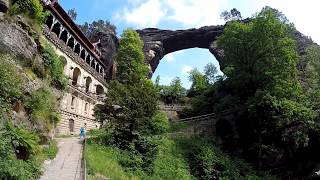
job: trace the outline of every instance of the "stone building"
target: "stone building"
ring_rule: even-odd
[[[101,103],[107,90],[106,78],[106,66],[100,59],[101,52],[99,50],[96,44],[90,42],[74,22],[63,9],[56,0],[42,0],[46,9],[50,12],[50,14],[44,27],[44,35],[54,48],[57,54],[63,57],[65,66],[64,67],[64,74],[68,77],[69,81],[67,89],[60,102],[61,121],[56,125],[55,134],[61,135],[74,134],[78,134],[81,126],[86,126],[87,130],[100,126],[94,120],[93,111],[94,105]]]

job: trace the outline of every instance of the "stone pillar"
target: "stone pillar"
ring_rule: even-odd
[[[72,84],[73,79],[73,75],[74,67],[70,66],[69,71],[69,75],[68,80],[69,78],[69,84]]]
[[[103,69],[102,67],[102,73],[103,79],[105,76],[104,67]]]
[[[86,50],[85,53],[85,59],[84,59],[86,62],[87,57],[89,54]]]
[[[80,47],[80,51],[79,56],[81,59],[81,54],[84,48],[81,46]]]
[[[75,52],[75,48],[78,43],[75,39],[74,42],[73,52]]]
[[[65,29],[61,24],[60,29],[59,36],[58,36],[60,40],[62,34]]]
[[[58,21],[55,17],[54,15],[53,18],[53,22],[50,28],[50,30],[51,32],[53,28],[56,23],[58,23]]]
[[[69,40],[70,40],[72,36],[68,31],[67,33],[67,39],[66,44],[68,47]]]

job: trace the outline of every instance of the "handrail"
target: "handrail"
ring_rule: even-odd
[[[86,140],[84,137],[83,142],[83,151],[82,155],[83,167],[82,166],[83,170],[83,175],[82,179],[85,180],[87,179],[87,172],[86,165],[85,152]]]
[[[230,113],[232,111],[225,110],[227,111],[223,111],[218,114],[214,113],[204,114],[205,115],[196,116],[188,118],[178,120],[177,122],[181,122],[192,121],[197,120],[201,121],[202,120],[207,120],[205,119],[215,117],[222,114]]]

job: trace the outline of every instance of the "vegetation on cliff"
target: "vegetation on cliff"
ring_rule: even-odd
[[[267,7],[249,21],[251,22],[229,21],[223,33],[218,40],[218,47],[223,49],[224,55],[221,65],[226,78],[218,80],[214,85],[206,88],[201,94],[194,97],[194,105],[197,114],[212,112],[218,113],[227,110],[234,112],[236,116],[232,121],[235,127],[235,131],[230,131],[227,137],[222,135],[225,150],[236,153],[233,149],[241,149],[241,156],[251,163],[258,169],[263,170],[282,177],[305,177],[315,168],[316,160],[312,159],[312,154],[318,149],[319,125],[319,115],[317,111],[318,85],[319,78],[317,71],[319,59],[319,48],[309,47],[304,55],[299,57],[299,53],[294,36],[295,28],[280,11]],[[305,161],[299,161],[303,156]]]
[[[59,91],[58,89],[64,89],[66,85],[66,79],[63,73],[63,63],[50,47],[42,47],[40,41],[43,32],[39,32],[39,27],[44,20],[46,15],[39,0],[22,1],[18,0],[12,0],[9,12],[9,16],[5,16],[0,23],[8,23],[16,31],[11,33],[19,33],[22,37],[13,37],[13,41],[17,38],[22,41],[15,46],[21,46],[21,51],[26,50],[26,53],[20,52],[14,52],[18,49],[3,42],[0,54],[0,115],[0,179],[38,179],[42,172],[41,171],[42,162],[46,159],[53,158],[57,152],[57,146],[55,142],[49,140],[50,132],[54,126],[60,119],[58,112],[57,102]],[[41,48],[44,52],[38,52]],[[16,15],[20,15],[19,19]]]

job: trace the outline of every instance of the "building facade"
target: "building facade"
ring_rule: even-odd
[[[107,89],[106,76],[106,68],[104,64],[100,59],[101,54],[97,46],[91,43],[81,31],[78,27],[63,9],[57,2],[58,1],[43,0],[44,6],[50,13],[50,14],[44,27],[44,34],[49,43],[53,46],[56,52],[64,61],[64,72],[68,79],[68,87],[60,102],[61,121],[56,125],[55,134],[58,135],[79,134],[80,127],[86,127],[87,130],[99,127],[98,123],[94,121],[94,114],[93,109],[95,105],[100,103],[104,100]]]

